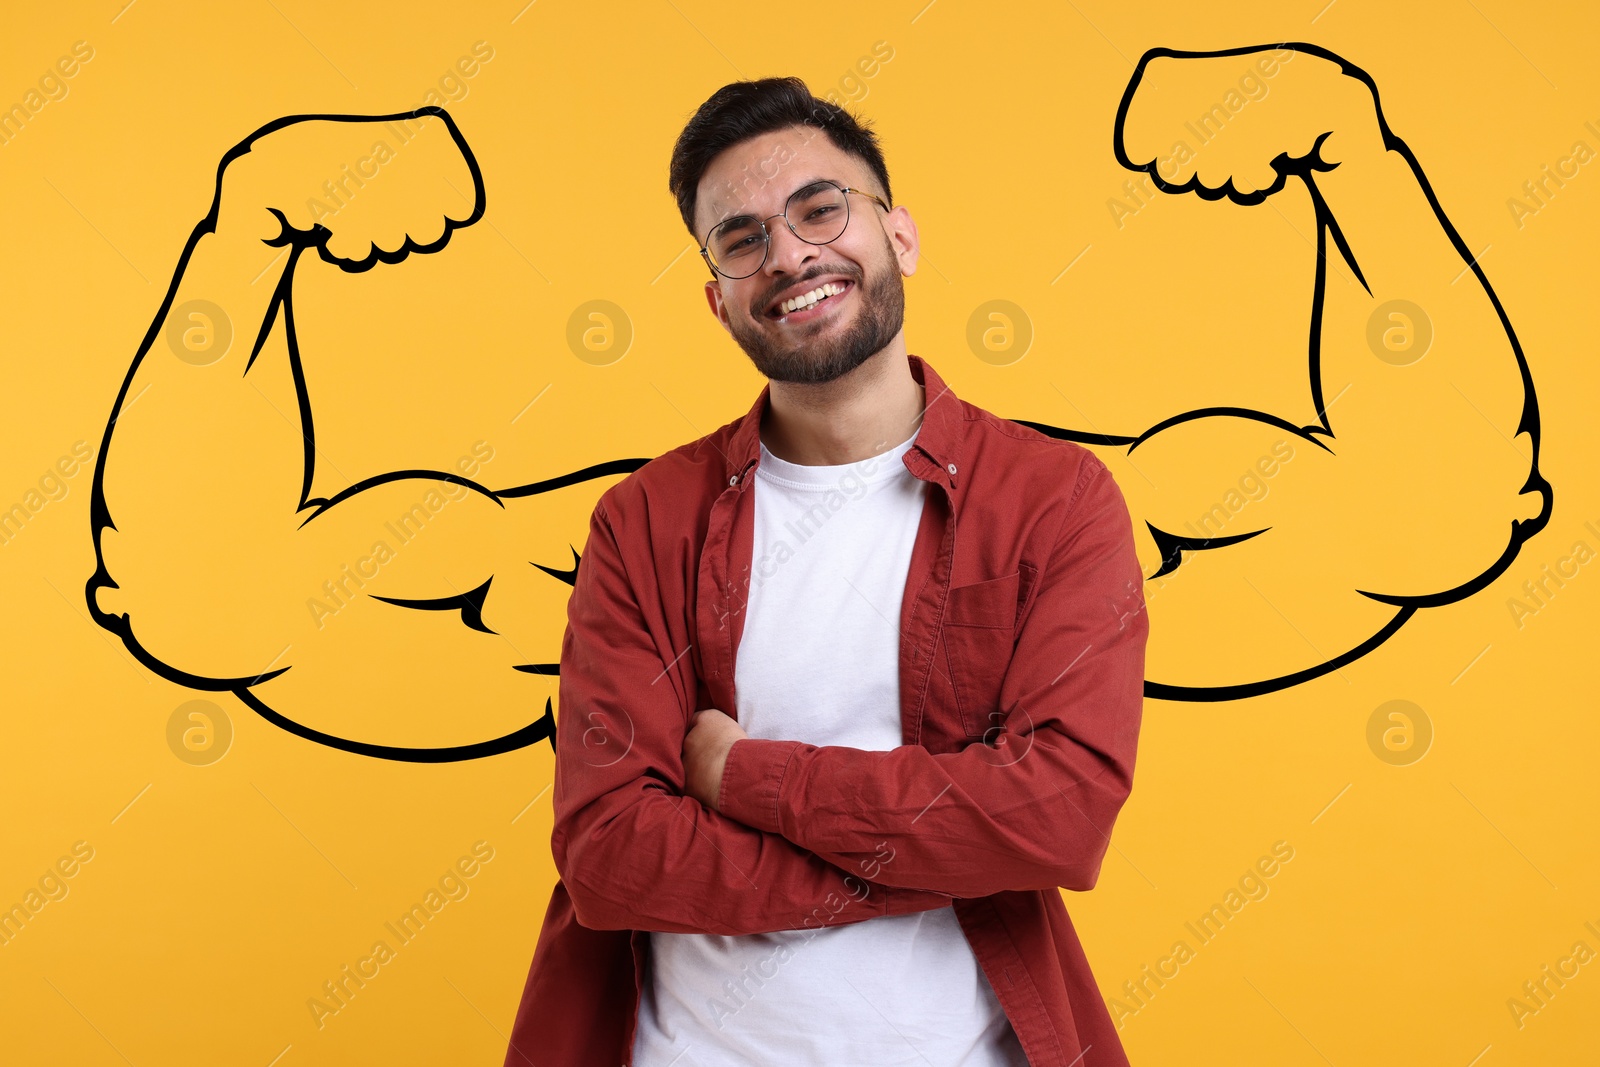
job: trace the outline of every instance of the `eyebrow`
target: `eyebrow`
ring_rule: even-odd
[[[823,181],[831,182],[845,188],[845,183],[835,178],[818,175],[814,175],[795,187],[789,195]],[[747,210],[742,210],[726,214],[714,221],[711,228],[714,228],[731,218],[739,217],[752,214]]]

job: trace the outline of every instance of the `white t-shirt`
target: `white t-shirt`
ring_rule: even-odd
[[[744,936],[651,933],[653,972],[642,993],[634,1050],[635,1067],[721,1067],[872,1064],[876,1067],[1026,1067],[1026,1057],[952,911],[945,908],[842,925]],[[754,541],[749,599],[736,662],[737,719],[750,736],[883,751],[902,745],[898,666],[902,596],[928,484],[909,473],[901,459],[916,435],[899,445],[853,465],[799,465],[777,458],[762,445],[756,476]]]

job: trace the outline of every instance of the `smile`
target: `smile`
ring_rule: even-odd
[[[780,303],[767,314],[768,318],[780,324],[790,325],[804,323],[825,315],[856,287],[853,281],[827,282],[799,296]]]

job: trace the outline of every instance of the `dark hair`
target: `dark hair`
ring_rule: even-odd
[[[704,235],[693,232],[698,185],[714,158],[726,149],[766,133],[798,125],[808,125],[822,129],[837,148],[865,162],[880,183],[887,202],[893,203],[888,173],[877,138],[866,121],[859,120],[841,106],[815,97],[798,76],[733,82],[722,87],[701,105],[680,134],[671,156],[669,186],[678,203],[683,222],[697,241]]]

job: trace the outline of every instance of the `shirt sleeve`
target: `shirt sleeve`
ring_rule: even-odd
[[[661,609],[647,615],[641,604],[659,604],[661,598],[637,596],[603,498],[594,510],[570,601],[561,652],[552,846],[556,867],[573,903],[578,923],[589,928],[739,935],[828,926],[949,906],[947,894],[894,887],[873,880],[882,865],[881,851],[870,847],[841,865],[822,859],[775,832],[754,828],[707,807],[684,793],[683,742],[693,715],[694,676],[686,648],[674,649]],[[652,591],[654,576],[641,577]]]
[[[1011,890],[1094,887],[1115,818],[1130,792],[1143,698],[1144,657],[1148,625],[1129,512],[1112,476],[1099,458],[1087,453],[1050,556],[1039,577],[1035,603],[1021,624],[988,737],[957,752],[935,754],[916,744],[878,751],[768,739],[739,739],[728,752],[718,810],[755,828],[773,831],[835,864],[850,867],[871,854],[893,854],[877,871],[884,884],[975,897]]]

